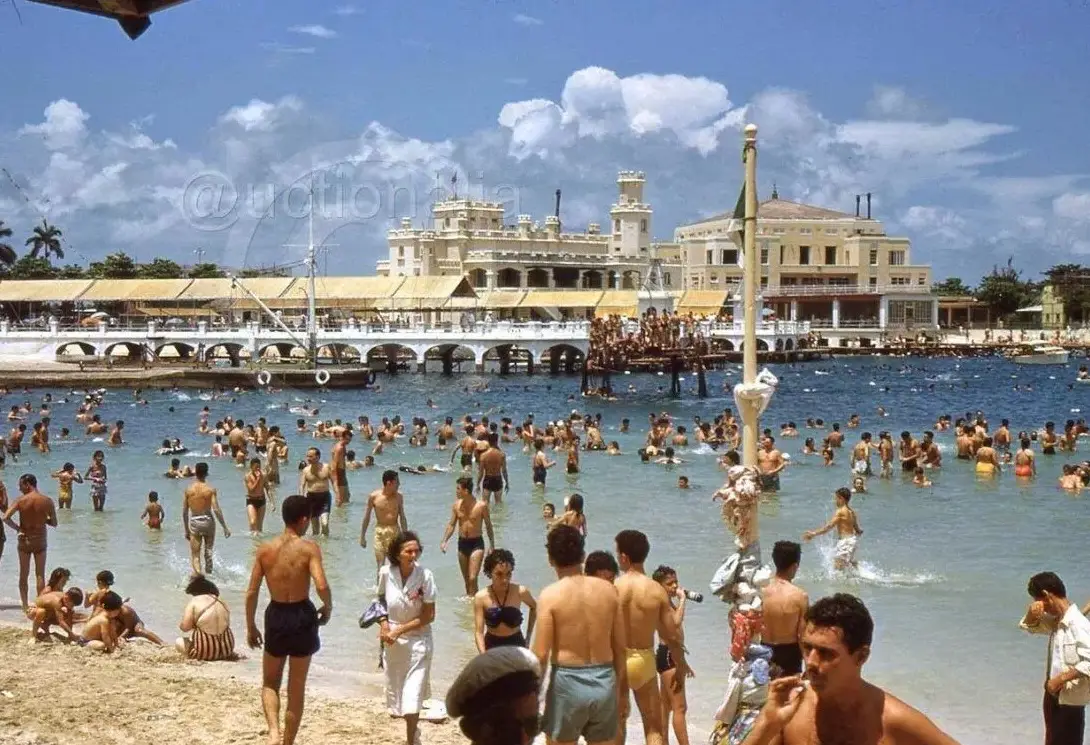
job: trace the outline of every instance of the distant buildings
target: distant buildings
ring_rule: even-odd
[[[681,268],[676,245],[651,242],[652,208],[643,199],[644,173],[624,170],[617,175],[618,197],[610,210],[607,232],[603,233],[599,223],[589,223],[583,232],[562,232],[561,220],[554,214],[538,224],[530,215],[519,215],[515,226],[504,225],[504,204],[460,198],[434,204],[431,227],[413,229],[410,218],[404,218],[399,228],[388,231],[389,259],[377,263],[377,274],[416,276],[466,276],[477,290],[518,289],[642,289],[655,266],[661,266],[661,289],[681,289]]]
[[[728,238],[729,212],[677,228],[673,242],[652,242],[652,207],[644,199],[645,173],[625,170],[618,174],[618,200],[611,206],[605,234],[598,223],[589,223],[583,232],[563,232],[559,216],[551,215],[538,224],[529,215],[519,215],[515,226],[504,226],[504,204],[459,198],[435,203],[429,228],[413,228],[409,217],[388,233],[389,259],[377,263],[378,274],[388,276],[466,276],[477,291],[529,289],[635,290],[650,286],[672,291],[703,290],[735,294],[742,278],[740,249]],[[930,293],[931,267],[912,263],[910,239],[887,235],[881,222],[870,217],[870,195],[863,215],[859,199],[855,215],[780,199],[774,189],[772,198],[760,204],[757,242],[760,252],[762,297],[766,308],[784,320],[802,320],[833,328],[936,327],[938,306]]]
[[[761,292],[765,305],[783,319],[811,321],[813,325],[837,328],[937,325],[937,306],[931,294],[931,267],[912,263],[910,239],[887,235],[882,223],[870,217],[870,195],[863,215],[858,197],[856,215],[781,199],[774,188],[771,198],[759,204],[757,246],[760,252]],[[727,212],[677,229],[675,235],[684,269],[684,285],[691,289],[734,291],[742,282],[741,251],[727,236],[733,212]]]

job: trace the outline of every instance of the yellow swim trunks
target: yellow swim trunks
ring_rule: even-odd
[[[638,649],[626,648],[626,660],[627,674],[630,690],[637,691],[655,679],[657,672],[654,652],[650,649]]]
[[[377,563],[381,564],[387,561],[387,552],[391,544],[400,532],[400,529],[396,526],[376,526],[374,538],[374,550]]]

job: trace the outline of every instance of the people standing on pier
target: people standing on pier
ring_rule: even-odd
[[[837,594],[819,600],[808,609],[802,642],[805,653],[806,674],[783,677],[770,683],[767,702],[742,745],[811,745],[818,736],[821,743],[845,741],[891,745],[958,745],[956,741],[941,730],[922,713],[878,687],[865,681],[860,673],[871,652],[874,623],[862,600],[847,594]]]
[[[47,558],[47,527],[57,527],[57,517],[55,504],[51,498],[39,492],[36,477],[32,474],[23,474],[19,480],[20,495],[6,509],[3,516],[3,522],[17,533],[17,550],[19,561],[19,571],[18,584],[21,604],[24,611],[28,608],[28,585],[30,564],[33,559],[37,596],[45,585],[45,570]],[[17,513],[20,519],[17,524],[13,519]]]
[[[294,745],[303,713],[307,678],[312,656],[320,650],[319,627],[329,622],[333,608],[332,594],[325,575],[321,550],[317,544],[303,539],[311,519],[310,503],[303,495],[291,495],[283,500],[281,508],[285,529],[280,536],[258,547],[246,595],[247,644],[253,649],[264,647],[261,698],[268,728],[269,745]],[[264,614],[264,634],[256,627],[256,613],[260,590],[264,581],[270,598]],[[280,692],[285,665],[288,669],[287,709],[282,729],[280,721]],[[310,599],[311,581],[323,605],[316,610]]]
[[[317,447],[310,447],[306,453],[305,467],[300,471],[299,493],[305,496],[311,510],[311,535],[329,536],[329,515],[332,508],[331,477],[330,467],[321,461],[321,452]]]
[[[495,549],[495,537],[488,503],[483,497],[479,499],[474,496],[472,479],[466,475],[456,481],[456,498],[451,509],[451,517],[446,526],[440,546],[441,552],[445,554],[449,540],[457,529],[458,535],[457,547],[459,564],[467,596],[474,597],[478,591],[478,578],[485,555],[485,544],[482,534],[482,526],[487,533],[490,551]]]
[[[207,483],[208,463],[200,462],[195,465],[194,474],[195,480],[185,491],[183,496],[182,517],[184,535],[190,546],[190,561],[193,574],[211,574],[213,570],[213,555],[217,519],[222,527],[226,538],[230,538],[231,532],[226,524],[219,504],[217,491]],[[201,558],[203,552],[204,570],[201,570]]]
[[[387,469],[382,475],[382,486],[369,495],[361,525],[360,542],[361,548],[367,548],[367,531],[373,512],[376,522],[373,547],[377,568],[380,569],[386,560],[389,547],[398,534],[408,529],[404,506],[404,499],[399,490],[399,477],[397,471]]]

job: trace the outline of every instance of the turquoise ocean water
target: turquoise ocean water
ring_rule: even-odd
[[[864,528],[859,577],[838,576],[831,568],[831,543],[819,539],[806,547],[798,582],[815,598],[839,590],[861,595],[876,619],[876,639],[866,675],[930,715],[962,742],[1019,745],[1039,738],[1044,641],[1021,633],[1015,625],[1027,601],[1024,584],[1032,572],[1057,570],[1080,605],[1090,598],[1082,554],[1089,511],[1084,497],[1061,492],[1055,484],[1062,464],[1088,455],[1041,457],[1036,483],[1020,483],[1009,473],[985,482],[952,456],[952,433],[939,433],[945,468],[932,474],[933,489],[915,489],[898,472],[892,481],[870,480],[870,493],[852,499]],[[711,398],[699,400],[692,391],[675,401],[656,391],[667,378],[632,375],[620,380],[639,389],[618,403],[568,398],[578,391],[578,377],[409,375],[382,379],[382,391],[322,393],[321,418],[424,416],[432,423],[467,413],[520,420],[531,411],[538,422],[564,417],[574,408],[603,415],[605,440],[619,440],[624,457],[585,452],[577,478],[552,469],[546,494],[532,493],[528,455],[508,445],[512,489],[504,505],[494,510],[498,545],[515,551],[517,580],[537,591],[553,578],[544,554],[541,505],[577,490],[586,497],[590,549],[612,549],[612,536],[624,527],[644,530],[653,544],[648,569],[665,562],[678,569],[683,585],[706,593],[711,574],[733,545],[709,496],[723,482],[714,451],[701,446],[681,449],[682,466],[643,465],[637,460],[649,411],[666,411],[685,424],[735,405],[725,387],[739,380],[736,368],[710,375]],[[778,432],[781,422],[797,421],[802,437],[778,442],[793,458],[780,492],[761,507],[761,529],[766,561],[772,543],[821,525],[832,513],[832,491],[849,482],[848,449],[862,430],[923,433],[941,413],[957,416],[982,408],[995,427],[1006,416],[1015,432],[1090,413],[1090,386],[1070,388],[1075,367],[1020,368],[1001,360],[863,360],[772,367],[782,383],[762,423]],[[296,416],[281,408],[305,398],[303,392],[244,393],[235,400],[202,398],[195,392],[146,391],[149,406],[134,405],[130,392],[110,391],[100,412],[104,420],[125,419],[128,445],[106,451],[110,475],[107,510],[95,515],[85,485],[76,487],[75,510],[64,512],[50,538],[49,567],[68,566],[77,585],[91,588],[95,572],[108,567],[151,628],[172,641],[184,603],[189,554],[180,529],[180,497],[186,483],[161,478],[169,459],[153,454],[163,437],[180,437],[192,450],[182,461],[193,464],[209,451],[211,439],[196,434],[199,410],[208,404],[214,420],[229,413],[250,423],[262,416],[288,433],[291,461],[283,469],[285,485],[294,485],[294,465],[314,439],[294,434]],[[404,444],[379,456],[377,469],[351,472],[352,504],[333,513],[330,538],[321,540],[336,607],[311,674],[351,695],[373,682],[377,647],[373,633],[360,631],[355,620],[373,593],[374,554],[357,546],[366,493],[379,486],[381,469],[400,463],[445,463],[449,455]],[[453,495],[454,474],[401,477],[409,521],[426,542],[423,562],[435,572],[440,591],[434,670],[437,695],[473,652],[471,606],[463,596],[454,548],[445,556],[437,550]],[[726,606],[711,597],[687,612],[686,641],[697,676],[689,688],[689,728],[704,734],[721,697],[729,664]],[[244,642],[243,597],[255,540],[247,534],[241,471],[223,459],[209,462],[233,536],[218,539],[216,580],[233,612],[235,633]],[[47,474],[69,459],[83,471],[100,443],[85,441],[73,416],[80,396],[54,390],[54,432],[68,425],[79,440],[55,443],[50,456],[26,455],[1,474],[13,497],[18,474],[32,471],[53,497],[57,490]],[[845,423],[852,412],[863,417],[831,468],[801,452],[807,416]],[[9,540],[0,571],[0,620],[18,620],[15,543]],[[161,534],[146,530],[138,518],[150,489],[158,490],[168,516]],[[0,400],[3,410],[27,398],[38,403],[45,390]],[[694,486],[688,493],[676,488],[677,476],[688,475]],[[616,432],[623,417],[632,419],[632,433]],[[470,394],[465,387],[487,383],[492,390]],[[268,516],[266,530],[281,528],[278,515]],[[360,459],[370,448],[354,440]],[[317,441],[327,457],[330,441]]]

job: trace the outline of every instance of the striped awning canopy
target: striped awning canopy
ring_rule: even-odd
[[[80,297],[81,302],[124,301],[171,301],[175,299],[195,281],[191,279],[99,279]]]
[[[249,300],[249,295],[240,288],[232,287],[232,280],[228,278],[204,278],[195,280],[175,299],[190,301],[223,301],[229,304],[234,300],[245,298]],[[296,279],[292,277],[260,277],[235,280],[244,286],[264,301],[278,299]]]
[[[638,316],[638,310],[639,304],[637,290],[605,290],[595,310],[595,315],[601,317],[611,315],[634,317]]]
[[[728,299],[728,293],[724,290],[687,290],[681,298],[676,308],[676,312],[683,314],[691,313],[696,316],[705,315],[718,315]]]

